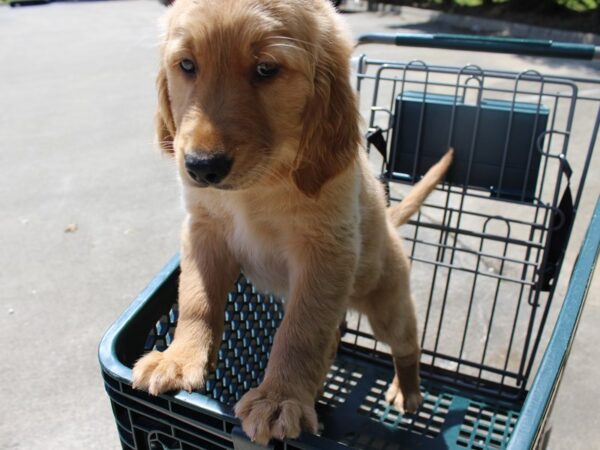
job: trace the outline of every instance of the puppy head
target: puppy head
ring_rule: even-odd
[[[325,0],[178,0],[167,14],[167,29],[161,52],[161,63],[157,81],[159,100],[156,122],[157,137],[162,149],[176,157],[183,181],[188,186],[228,189],[241,189],[290,179],[305,195],[316,196],[325,182],[345,169],[355,157],[360,139],[358,124],[359,117],[349,79],[349,63],[351,44],[332,6]]]

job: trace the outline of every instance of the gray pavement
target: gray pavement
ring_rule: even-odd
[[[96,347],[104,331],[177,249],[182,212],[173,166],[152,145],[152,119],[155,100],[154,84],[157,56],[158,19],[164,9],[157,1],[128,1],[57,3],[51,5],[16,9],[0,7],[0,221],[0,328],[3,338],[0,354],[0,449],[119,449],[118,437],[96,360]],[[600,284],[596,275],[555,409],[552,449],[596,449],[600,442],[599,388],[600,354],[596,324],[600,321]],[[386,58],[411,59],[415,57],[458,66],[474,61],[483,67],[519,69],[533,66],[545,72],[599,77],[599,64],[559,63],[521,57],[373,47],[364,50]],[[354,33],[395,30],[454,31],[451,25],[431,22],[407,9],[403,14],[346,13]],[[595,154],[557,297],[565,293],[568,276],[599,190],[600,153]]]

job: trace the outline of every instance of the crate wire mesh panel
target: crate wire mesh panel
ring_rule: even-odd
[[[384,401],[385,392],[394,374],[387,347],[374,339],[365,317],[348,312],[339,350],[316,404],[320,422],[318,436],[303,435],[299,441],[272,442],[273,449],[347,448],[386,449],[502,449],[508,446],[545,341],[543,331],[548,318],[565,247],[597,138],[600,115],[600,98],[587,93],[598,89],[600,83],[570,78],[547,77],[532,71],[520,73],[484,70],[476,66],[458,67],[433,66],[420,62],[401,63],[360,58],[357,84],[369,131],[368,150],[381,175],[391,202],[398,201],[406,191],[449,146],[455,147],[456,159],[445,184],[431,195],[418,215],[400,230],[412,263],[412,289],[417,307],[421,332],[423,404],[415,415],[403,415]],[[254,449],[241,432],[231,411],[234,403],[261,380],[276,327],[283,316],[282,300],[255,291],[242,274],[230,293],[225,314],[225,329],[217,366],[200,392],[153,396],[131,389],[131,366],[146,350],[164,350],[170,345],[177,322],[178,258],[174,258],[105,336],[100,351],[103,374],[124,449]],[[579,114],[578,104],[592,105],[594,116]],[[486,160],[480,153],[491,148],[493,156]]]
[[[229,294],[225,316],[225,329],[223,335],[223,343],[219,351],[217,366],[207,379],[204,394],[224,404],[234,404],[245,392],[259,384],[263,372],[266,367],[268,355],[273,341],[276,329],[283,317],[283,304],[274,297],[258,293],[242,274],[238,279],[234,288]],[[144,348],[145,352],[153,350],[164,351],[172,341],[178,318],[178,304],[174,303],[167,314],[162,315],[153,327],[149,331]]]
[[[424,375],[501,397],[517,399],[525,395],[552,300],[562,258],[591,157],[597,142],[600,99],[580,90],[597,91],[597,83],[545,76],[532,70],[519,73],[485,70],[473,65],[462,67],[434,66],[417,60],[406,64],[370,60],[363,56],[359,61],[358,86],[368,122],[370,149],[377,149],[382,157],[381,174],[392,202],[402,198],[396,184],[416,181],[449,147],[455,148],[455,159],[444,186],[431,196],[414,220],[400,229],[411,257],[413,286],[422,332]],[[359,351],[378,350],[381,345],[369,337],[365,319],[354,318],[360,332],[345,337]],[[590,103],[596,116],[577,114],[577,104]]]

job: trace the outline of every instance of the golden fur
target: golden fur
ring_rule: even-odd
[[[409,289],[409,262],[394,228],[408,219],[443,176],[451,160],[451,152],[413,189],[407,200],[387,213],[381,185],[372,175],[366,158],[360,151],[359,113],[349,79],[350,37],[328,0],[179,0],[169,9],[158,80],[157,134],[162,148],[176,158],[188,217],[183,224],[179,296],[180,316],[173,344],[163,353],[151,352],[139,360],[133,370],[134,387],[144,389],[155,395],[169,390],[202,388],[207,371],[214,364],[222,333],[226,295],[241,269],[256,286],[286,296],[286,313],[276,335],[262,385],[248,392],[234,408],[247,435],[261,444],[273,438],[295,438],[303,430],[316,431],[317,420],[314,403],[330,363],[330,349],[337,344],[337,329],[349,306],[367,315],[377,338],[391,346],[397,373],[386,398],[399,408],[414,412],[420,403],[418,365],[420,353],[415,315]],[[231,171],[218,187],[201,188],[186,174],[184,155],[199,152],[221,152],[234,159]],[[270,79],[256,78],[256,65],[264,62],[276,65],[280,70]],[[197,72],[191,77],[178,67],[182,59],[194,61]]]

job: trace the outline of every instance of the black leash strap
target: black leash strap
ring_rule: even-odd
[[[565,253],[575,215],[573,200],[570,185],[570,181],[572,170],[566,159],[561,156],[561,167],[568,180],[566,188],[560,201],[557,209],[553,210],[550,223],[551,237],[546,249],[547,255],[546,263],[541,274],[539,287],[543,291],[549,291],[553,285],[553,281],[558,273]]]
[[[383,135],[382,128],[377,127],[373,130],[366,133],[366,139],[369,144],[374,146],[383,158],[384,162],[387,162],[386,154],[387,144]]]

